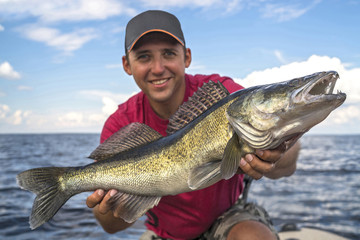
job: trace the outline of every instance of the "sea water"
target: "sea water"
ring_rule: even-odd
[[[268,211],[275,225],[279,230],[284,223],[294,223],[301,227],[314,227],[333,232],[350,239],[360,239],[360,136],[356,135],[319,136],[305,135],[301,140],[302,147],[299,158],[296,173],[290,177],[274,180],[264,178],[258,181],[253,181],[250,189],[249,200],[258,203]],[[35,194],[19,189],[16,183],[16,176],[19,172],[32,168],[50,166],[78,166],[88,164],[93,161],[86,157],[95,149],[99,141],[99,134],[14,134],[12,135],[0,135],[0,239],[113,239],[137,239],[145,230],[143,225],[144,217],[137,221],[131,228],[113,235],[105,233],[94,218],[91,209],[87,208],[85,202],[90,193],[81,193],[71,198],[49,222],[34,230],[30,230],[28,220]]]

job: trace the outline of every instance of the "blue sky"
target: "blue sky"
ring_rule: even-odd
[[[349,95],[347,101],[320,125],[311,130],[311,133],[347,134],[360,133],[360,0],[292,0],[286,1],[264,0],[231,0],[227,1],[211,0],[135,0],[131,1],[119,0],[18,0],[8,1],[0,0],[0,133],[91,132],[99,133],[107,117],[115,110],[117,105],[139,90],[130,76],[124,73],[121,64],[121,58],[124,53],[124,30],[127,22],[138,13],[150,9],[162,9],[174,13],[181,21],[187,44],[192,49],[193,61],[187,72],[192,74],[201,73],[205,74],[216,73],[232,77],[242,85],[247,86],[286,80],[324,70],[337,70],[341,76],[337,87]]]

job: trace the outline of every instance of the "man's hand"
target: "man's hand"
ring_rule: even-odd
[[[113,189],[107,192],[101,189],[99,189],[97,190],[87,198],[86,203],[89,208],[93,208],[97,206],[97,208],[98,212],[102,214],[106,214],[110,211],[111,211],[108,201],[111,197],[117,193],[117,191]]]
[[[257,150],[255,154],[248,154],[240,160],[240,169],[245,173],[255,179],[261,179],[264,175],[270,178],[278,178],[291,175],[295,171],[296,167],[296,162],[300,147],[300,144],[297,142],[287,151],[285,144],[280,145],[278,148],[271,150]]]
[[[94,215],[105,231],[109,233],[115,233],[119,231],[123,230],[132,225],[134,223],[128,223],[123,220],[118,216],[117,212],[120,210],[121,206],[117,206],[119,207],[114,212],[112,211],[109,203],[109,199],[117,193],[117,190],[113,189],[106,192],[102,189],[98,189],[92,194],[87,198],[86,203],[89,208],[93,208]]]

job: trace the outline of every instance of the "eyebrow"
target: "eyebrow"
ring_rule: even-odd
[[[143,54],[148,53],[151,51],[149,50],[137,50],[139,51],[135,50],[134,52],[136,56]]]
[[[151,52],[150,50],[146,49],[144,50],[133,50],[136,56],[147,53]],[[160,50],[163,51],[172,51],[177,52],[179,51],[175,48],[164,48]]]

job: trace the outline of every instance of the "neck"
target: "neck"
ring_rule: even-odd
[[[152,99],[148,98],[151,106],[154,111],[160,118],[165,119],[169,119],[178,109],[182,103],[183,103],[186,90],[186,85],[185,80],[177,89],[169,99],[165,101],[154,101],[154,99]]]
[[[180,96],[180,94],[177,95],[179,96],[175,98],[170,101],[162,102],[154,102],[149,99],[151,107],[158,116],[163,119],[169,119],[178,109],[181,104],[182,104],[185,93]]]

